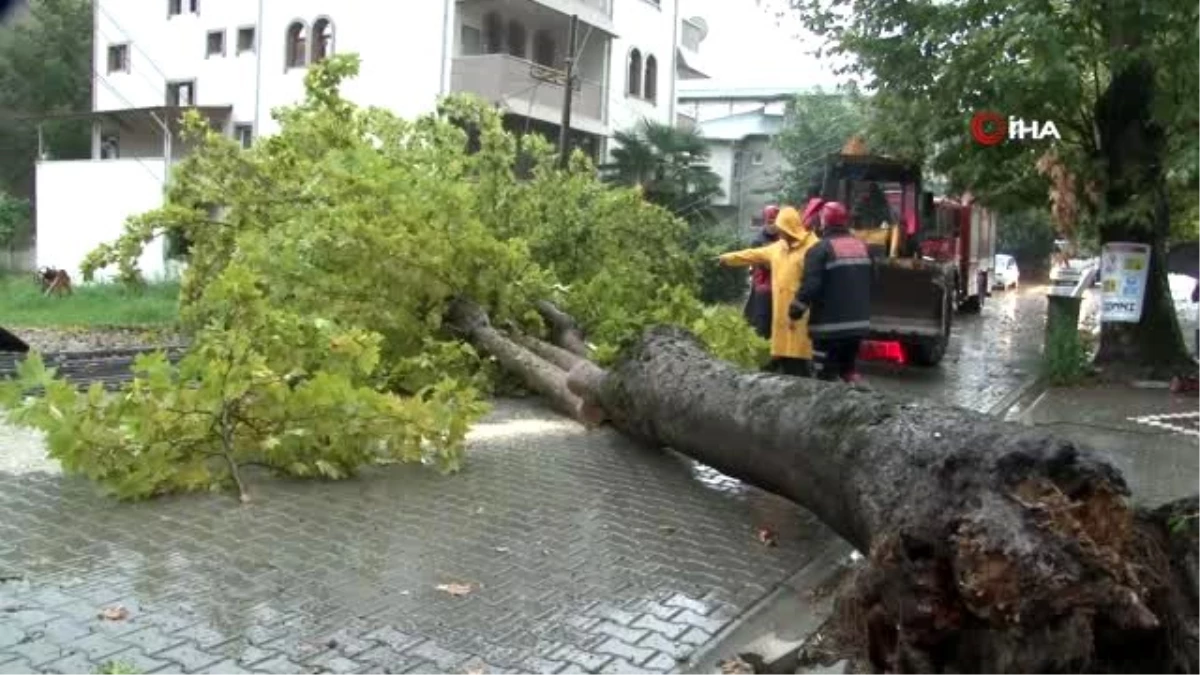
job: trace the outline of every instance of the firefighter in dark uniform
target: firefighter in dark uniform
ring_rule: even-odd
[[[820,209],[822,239],[806,255],[802,283],[789,307],[789,319],[796,321],[809,314],[808,329],[816,350],[824,354],[819,378],[826,380],[840,379],[849,383],[857,383],[861,379],[856,370],[856,359],[862,340],[869,334],[872,270],[872,261],[866,244],[853,236],[848,226],[848,214],[845,206],[837,202],[827,202]]]

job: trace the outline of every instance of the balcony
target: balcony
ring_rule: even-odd
[[[539,65],[527,60],[503,54],[489,54],[457,57],[453,61],[451,75],[451,91],[474,93],[494,103],[502,105],[514,113],[556,124],[560,123],[565,75],[562,71]],[[572,126],[591,133],[605,133],[604,97],[601,83],[577,78],[572,107]]]
[[[575,14],[579,16],[580,20],[611,34],[615,31],[612,22],[612,0],[532,0],[533,2],[568,16]]]

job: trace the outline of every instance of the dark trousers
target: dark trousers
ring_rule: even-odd
[[[771,293],[760,293],[752,290],[745,306],[744,315],[759,336],[765,339],[770,339],[772,323],[772,305],[773,299]]]
[[[847,379],[855,373],[857,357],[862,340],[861,336],[860,337],[842,338],[818,340],[815,344],[817,351],[823,352],[822,366],[819,379],[830,381],[838,379]]]
[[[767,365],[763,371],[799,377],[811,377],[813,373],[812,364],[811,360],[807,359],[782,357],[774,357]]]

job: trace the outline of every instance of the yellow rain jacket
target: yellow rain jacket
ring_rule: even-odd
[[[719,259],[722,265],[741,267],[767,265],[771,268],[772,302],[771,353],[776,358],[813,359],[813,347],[808,331],[808,313],[799,321],[792,323],[788,317],[788,307],[802,281],[805,256],[810,248],[820,240],[816,235],[802,228],[800,214],[795,208],[785,207],[777,216],[776,225],[779,230],[788,234],[796,240],[790,244],[783,238],[764,247],[743,250],[724,254]]]

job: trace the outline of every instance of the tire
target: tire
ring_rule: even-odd
[[[946,293],[943,303],[944,317],[944,324],[943,333],[939,338],[904,344],[907,360],[912,364],[923,367],[930,367],[937,366],[945,356],[951,334],[953,315],[953,307],[950,294]]]
[[[960,311],[967,314],[980,314],[986,301],[986,297],[989,293],[989,283],[986,273],[979,273],[978,277],[977,286],[978,291],[977,295],[968,297],[960,306]]]

